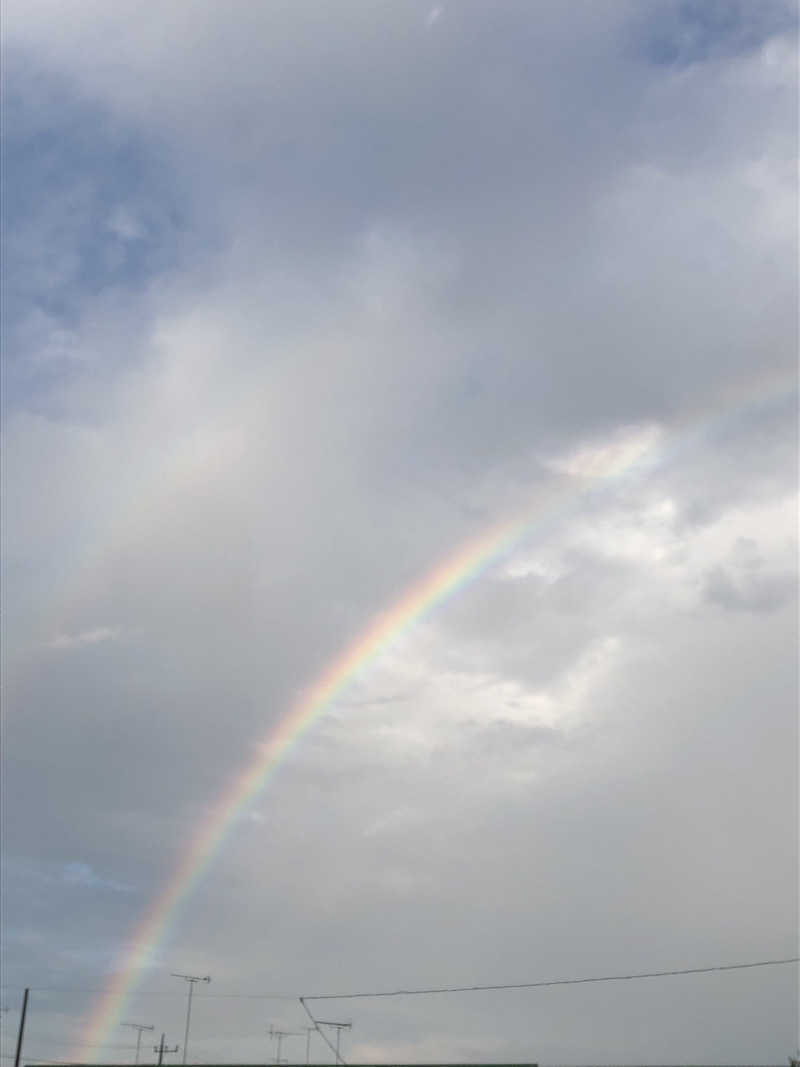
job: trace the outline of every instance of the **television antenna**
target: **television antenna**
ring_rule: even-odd
[[[279,1065],[288,1061],[281,1060],[281,1050],[283,1038],[289,1036],[302,1036],[300,1032],[283,1031],[271,1025],[269,1031],[270,1038],[277,1041],[276,1057],[274,1062]]]
[[[137,1037],[135,1063],[137,1066],[139,1063],[140,1051],[142,1032],[149,1031],[154,1031],[154,1026],[129,1022],[122,1022],[121,1025],[132,1028],[137,1029]]]
[[[189,988],[185,1029],[185,1037],[182,1062],[185,1066],[187,1060],[188,1045],[193,991],[194,985],[199,982],[210,983],[210,975],[200,976],[171,972],[171,976],[181,978],[187,981]]]
[[[336,1029],[336,1044],[335,1048],[336,1062],[338,1065],[342,1061],[339,1053],[341,1030],[352,1030],[352,1021],[348,1022],[343,1022],[316,1020],[317,1026],[328,1026]]]

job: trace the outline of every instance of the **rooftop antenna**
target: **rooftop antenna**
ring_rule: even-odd
[[[342,1062],[339,1052],[341,1030],[352,1030],[352,1022],[341,1022],[316,1020],[318,1026],[328,1026],[336,1029],[336,1044],[335,1048],[336,1062],[338,1064]]]
[[[287,1036],[303,1036],[298,1032],[283,1031],[275,1028],[271,1024],[269,1031],[269,1035],[271,1039],[277,1040],[277,1046],[276,1057],[274,1062],[279,1065],[285,1062],[289,1062],[281,1060],[281,1049],[283,1038]]]
[[[147,1031],[154,1031],[154,1026],[129,1022],[122,1022],[121,1025],[132,1028],[137,1029],[137,1037],[135,1063],[137,1066],[139,1063],[142,1032]]]
[[[189,987],[186,1022],[185,1029],[185,1037],[182,1062],[185,1066],[187,1059],[188,1044],[193,990],[195,984],[200,982],[210,983],[210,975],[202,976],[189,975],[180,973],[171,972],[171,976],[181,978],[185,980],[189,983]]]

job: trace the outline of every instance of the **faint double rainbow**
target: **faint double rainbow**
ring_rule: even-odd
[[[684,418],[668,439],[650,427],[603,448],[578,453],[565,468],[570,477],[565,486],[541,495],[534,508],[511,520],[496,525],[467,542],[407,590],[388,609],[376,616],[359,636],[326,666],[318,678],[304,691],[258,747],[258,753],[223,792],[211,814],[199,828],[163,887],[134,931],[117,972],[97,1002],[72,1060],[79,1059],[85,1046],[101,1047],[112,1029],[119,1023],[128,1001],[184,901],[202,879],[238,817],[263,790],[287,753],[303,738],[349,684],[406,631],[500,560],[541,524],[558,517],[570,504],[588,492],[604,490],[626,477],[637,478],[693,445],[697,437],[722,428],[751,409],[785,403],[796,387],[795,370],[732,389],[717,408]]]

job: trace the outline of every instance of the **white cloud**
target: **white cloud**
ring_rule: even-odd
[[[431,29],[441,18],[444,12],[443,6],[435,5],[428,12],[425,22],[427,29]]]
[[[608,439],[581,445],[568,455],[550,460],[549,464],[553,469],[564,472],[575,478],[591,483],[635,473],[639,464],[656,458],[655,452],[664,435],[661,427],[653,425],[621,427]]]
[[[107,220],[107,228],[123,241],[137,241],[143,239],[147,233],[146,228],[133,212],[123,206],[118,206]]]
[[[121,630],[117,627],[100,626],[75,633],[67,634],[59,634],[48,643],[49,648],[57,650],[72,650],[107,642],[118,642],[121,638]]]

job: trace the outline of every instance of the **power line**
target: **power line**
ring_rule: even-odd
[[[238,992],[234,993],[197,993],[197,999],[270,999],[292,1001],[296,1001],[300,994],[296,992],[261,992],[255,993]],[[31,992],[55,994],[106,994],[109,989],[101,987],[89,988],[67,987],[29,987]],[[167,990],[138,990],[133,993],[133,997],[145,996],[154,997],[184,997],[183,993]],[[0,985],[1,989],[17,991],[24,987],[8,985]]]
[[[70,1061],[47,1059],[29,1056],[26,1052],[25,1058],[26,1062],[45,1064],[60,1064],[67,1065],[67,1067],[85,1067],[75,1061]],[[14,1059],[15,1057],[11,1054],[2,1053],[0,1056],[5,1059]]]
[[[62,1047],[101,1048],[106,1048],[118,1050],[128,1050],[132,1051],[136,1049],[136,1044],[123,1044],[111,1042],[74,1042],[67,1039],[49,1038],[37,1036],[35,1042],[56,1045]]]
[[[440,987],[331,994],[306,995],[300,1000],[354,999],[361,998],[406,996],[484,991],[498,991],[618,981],[739,970],[800,962],[800,957],[694,968],[626,974],[550,980],[531,982],[484,985]]]
[[[301,996],[308,1000],[378,997],[516,989],[628,980],[740,970],[796,963],[800,962],[800,956],[733,964],[626,974],[512,983],[462,986],[455,986],[344,993],[301,994],[297,992],[258,992],[198,993],[199,999],[286,1000],[297,1001]],[[108,992],[108,988],[86,988],[30,987],[31,992],[67,994],[104,994]],[[132,996],[156,996],[175,997],[184,995],[173,991],[137,990]],[[23,987],[0,985],[2,989],[17,990]]]

